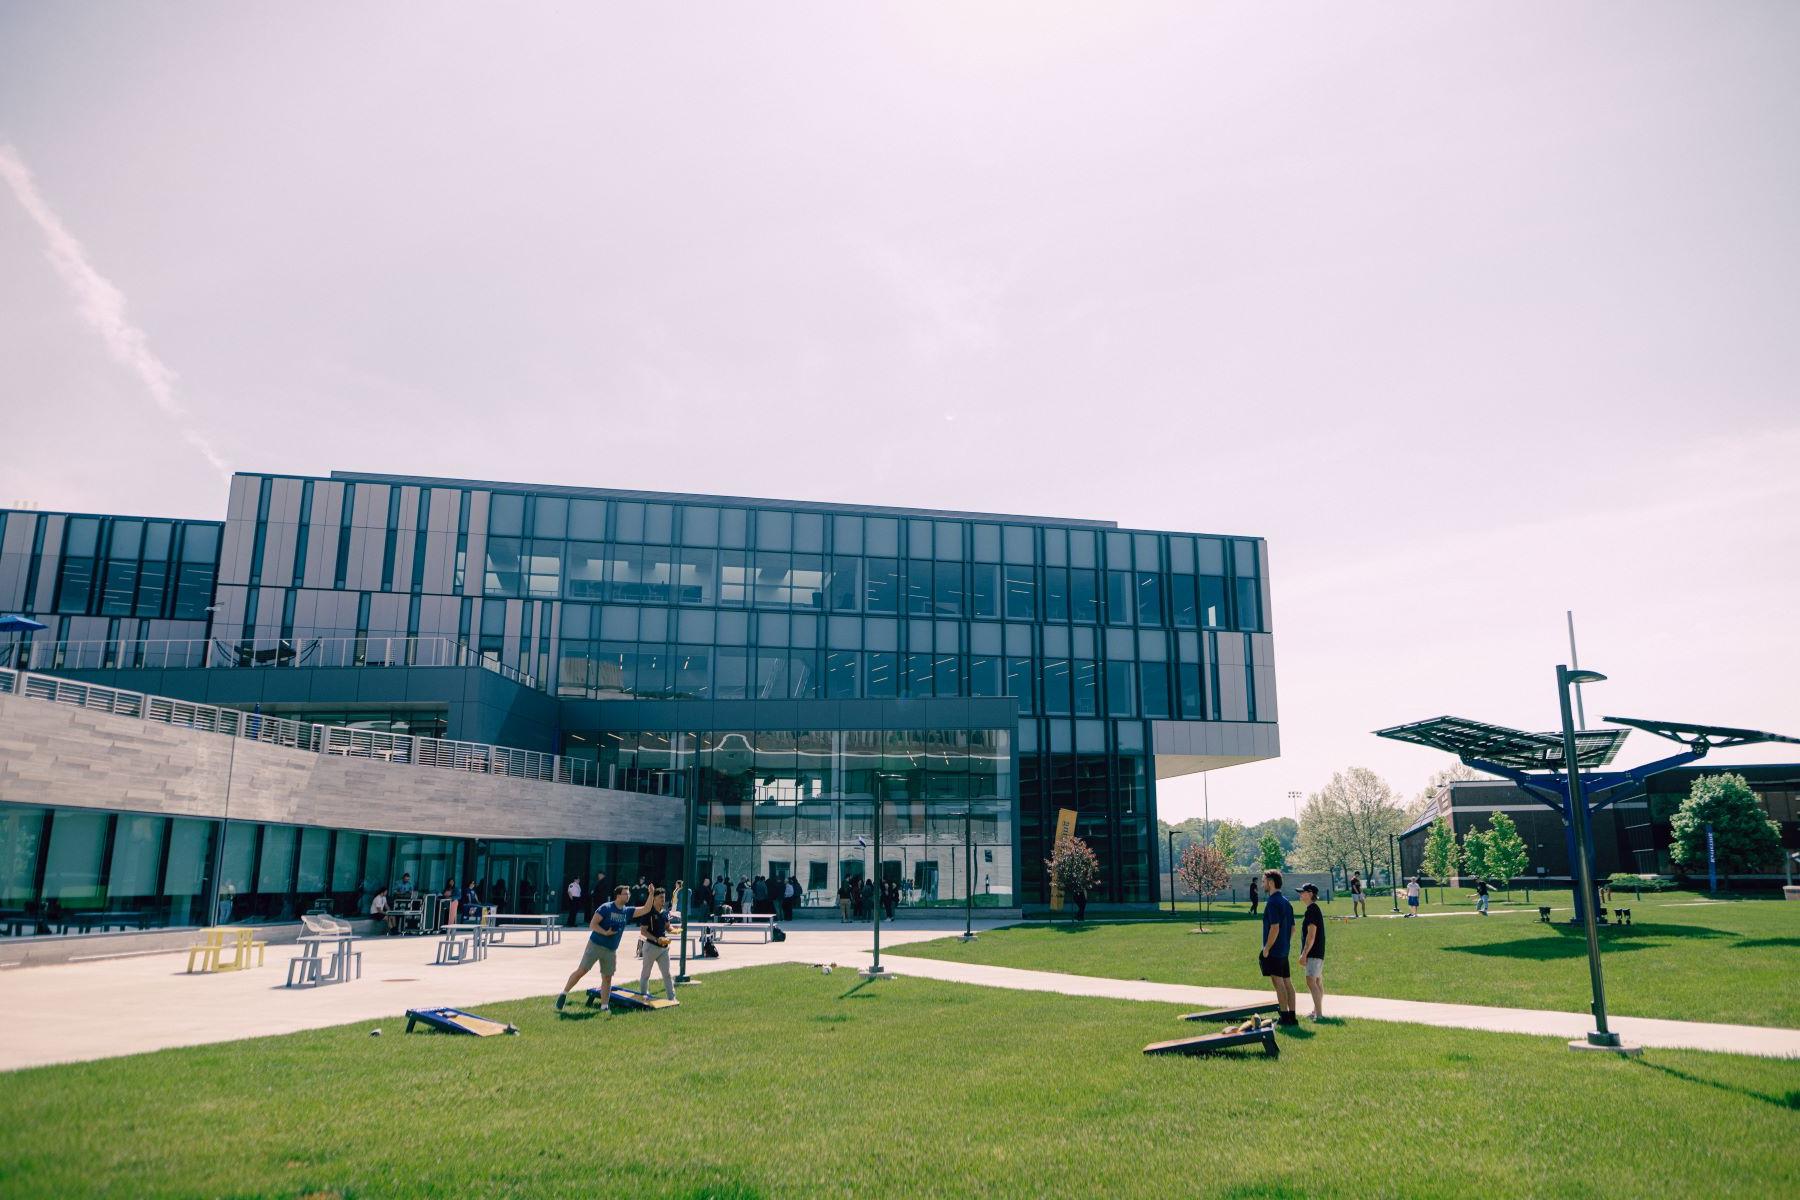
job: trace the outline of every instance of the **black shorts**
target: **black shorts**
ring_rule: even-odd
[[[1289,978],[1291,973],[1288,956],[1259,956],[1259,967],[1262,975],[1266,977],[1279,978]]]

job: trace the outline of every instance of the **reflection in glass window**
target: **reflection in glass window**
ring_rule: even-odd
[[[859,697],[859,678],[860,654],[854,651],[836,651],[826,653],[825,695],[826,699],[850,699]]]
[[[996,565],[977,563],[972,566],[972,593],[973,615],[979,618],[996,618],[1000,616],[1001,601],[1000,568]]]
[[[915,652],[905,655],[905,676],[902,695],[909,698],[928,698],[934,695],[934,679],[933,654]]]
[[[743,607],[749,604],[752,574],[748,552],[738,550],[725,550],[720,552],[720,571],[719,604],[726,607]]]
[[[532,598],[555,599],[561,595],[561,558],[564,542],[533,541],[529,556],[523,565],[526,577],[526,594]]]
[[[958,654],[939,652],[934,659],[934,692],[939,697],[953,697],[961,694],[960,668],[961,659]]]
[[[604,572],[606,561],[605,546],[596,542],[572,542],[567,544],[565,565],[566,595],[569,599],[586,600],[604,599]]]
[[[932,590],[933,586],[933,565],[930,560],[913,559],[908,561],[906,568],[907,605],[906,612],[910,615],[930,615],[933,610]]]
[[[934,569],[934,584],[933,611],[940,616],[960,616],[964,610],[962,568],[960,562],[936,562]]]
[[[1178,574],[1171,577],[1172,591],[1171,602],[1172,624],[1179,628],[1195,628],[1198,620],[1198,592],[1194,576]]]
[[[1109,661],[1106,666],[1108,715],[1112,717],[1129,717],[1135,714],[1134,664],[1130,661]]]
[[[871,698],[896,698],[899,690],[899,676],[898,655],[891,652],[871,652],[866,655],[866,674],[865,685],[866,695]]]
[[[1223,576],[1204,575],[1199,578],[1199,596],[1201,627],[1208,629],[1220,629],[1225,627],[1225,612],[1226,586]]]
[[[715,699],[748,699],[749,681],[749,652],[741,648],[731,647],[721,647],[715,653],[714,695]]]
[[[1177,675],[1180,693],[1180,715],[1183,719],[1192,720],[1204,719],[1201,700],[1200,668],[1197,663],[1179,663]]]
[[[1139,665],[1143,716],[1150,718],[1166,718],[1170,716],[1168,692],[1168,665],[1162,662],[1144,662]]]
[[[1162,621],[1162,599],[1160,575],[1152,571],[1138,571],[1136,593],[1138,621],[1141,625],[1160,625]]]
[[[684,605],[713,605],[717,592],[716,552],[712,550],[687,548],[679,552],[679,577],[676,584],[676,601]]]
[[[851,612],[859,610],[861,599],[861,558],[836,556],[831,559],[830,575],[827,584],[827,603],[830,610],[840,612]]]
[[[1090,717],[1098,715],[1099,663],[1090,659],[1079,659],[1074,661],[1072,670],[1073,692],[1073,715]]]
[[[1069,619],[1069,583],[1067,570],[1059,567],[1052,567],[1045,570],[1045,620],[1050,621],[1061,622]]]
[[[1036,620],[1036,587],[1033,568],[1026,566],[1007,566],[1005,570],[1005,601],[1006,617],[1010,620]]]
[[[1236,628],[1243,630],[1260,630],[1260,600],[1258,583],[1255,578],[1240,578],[1235,580],[1236,592]]]
[[[1029,713],[1033,711],[1032,665],[1031,659],[1023,657],[1007,657],[1006,662],[1006,694],[1018,698],[1021,713]]]
[[[674,694],[677,698],[690,699],[706,699],[711,697],[711,668],[712,648],[705,646],[684,646],[676,648]]]
[[[1043,664],[1043,712],[1049,715],[1068,715],[1070,711],[1070,672],[1069,661],[1065,658],[1046,658]]]
[[[515,597],[521,595],[521,557],[522,543],[519,539],[489,537],[486,543],[486,564],[484,574],[484,595],[500,597]]]
[[[997,697],[1004,694],[1001,678],[1001,664],[998,657],[987,655],[977,655],[970,659],[970,695],[980,697]]]
[[[898,561],[890,558],[874,558],[867,560],[864,599],[865,611],[878,614],[896,614],[899,610],[900,586]],[[871,518],[870,526],[876,522]]]

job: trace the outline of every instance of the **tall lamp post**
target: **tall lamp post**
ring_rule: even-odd
[[[687,779],[687,796],[684,808],[687,825],[686,836],[684,840],[684,869],[681,877],[684,881],[693,878],[697,851],[697,805],[694,793],[694,780],[690,774]],[[685,894],[675,896],[675,902],[679,907],[682,923],[679,970],[674,982],[679,985],[694,984],[687,971],[688,941],[688,927],[691,916],[692,885],[684,889]]]
[[[873,838],[873,868],[876,885],[873,900],[873,956],[871,966],[858,973],[870,980],[881,978],[885,973],[880,963],[880,935],[884,881],[882,877],[881,838],[883,799],[888,773],[878,772],[875,776]]]
[[[965,805],[965,810],[963,814],[965,826],[965,929],[960,939],[965,942],[973,940],[976,935],[972,928],[972,910],[974,879],[974,863],[972,851],[972,805]]]
[[[1399,913],[1398,900],[1397,835],[1390,833],[1390,877],[1389,882],[1390,896],[1393,912]]]
[[[1606,675],[1590,670],[1571,670],[1567,665],[1557,665],[1557,676],[1563,744],[1564,767],[1567,774],[1569,814],[1575,842],[1577,886],[1584,902],[1580,904],[1589,962],[1592,993],[1592,1010],[1597,1027],[1582,1040],[1570,1041],[1573,1049],[1595,1049],[1634,1054],[1641,1048],[1624,1044],[1618,1035],[1608,1030],[1603,975],[1598,938],[1590,857],[1591,837],[1591,818],[1583,791],[1579,768],[1575,726],[1570,689],[1581,684],[1605,681]]]
[[[1174,849],[1175,834],[1172,828],[1168,834],[1168,853],[1167,857],[1169,877],[1170,905],[1170,911],[1173,916],[1176,910],[1176,869]]]

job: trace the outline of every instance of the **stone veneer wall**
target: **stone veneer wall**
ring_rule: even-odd
[[[457,837],[578,839],[660,844],[681,844],[685,805],[673,798],[319,754],[15,696],[0,696],[0,801],[184,816],[224,816],[227,773],[230,779],[230,816],[235,819]]]

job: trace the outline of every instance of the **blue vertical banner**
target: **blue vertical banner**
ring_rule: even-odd
[[[1709,891],[1717,891],[1716,857],[1713,826],[1709,822],[1706,827],[1706,840],[1708,856],[1709,882]]]

